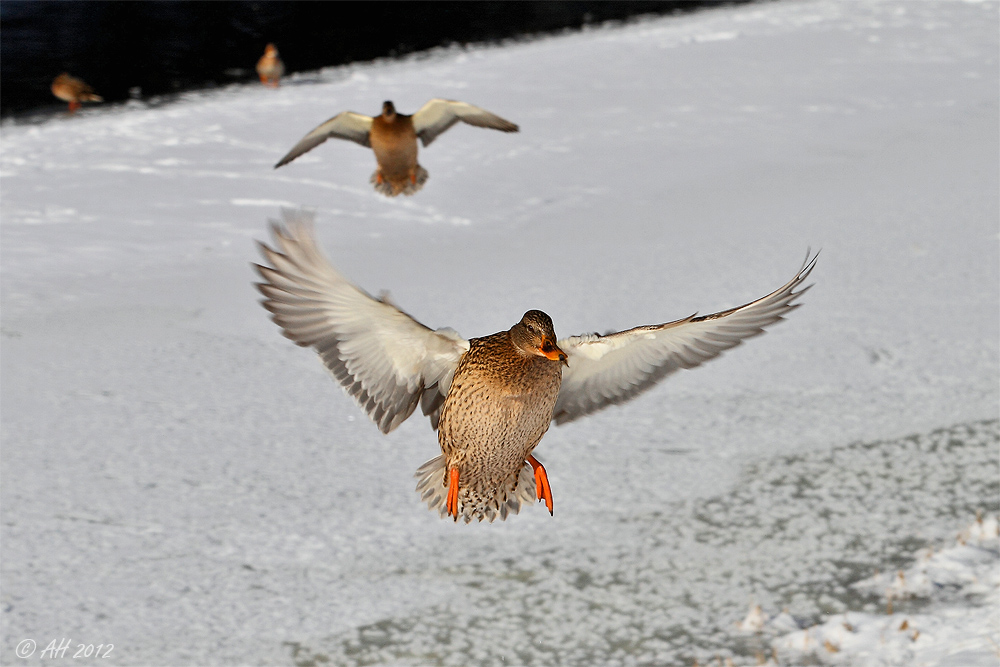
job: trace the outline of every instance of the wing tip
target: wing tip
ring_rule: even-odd
[[[802,266],[796,276],[801,280],[808,276],[815,266],[822,251],[822,249],[818,250],[815,254],[812,254],[811,248],[807,248],[806,256]]]
[[[287,153],[274,165],[273,169],[277,169],[293,161],[309,150],[309,149],[302,151],[298,150],[301,143],[301,142],[295,146]]]

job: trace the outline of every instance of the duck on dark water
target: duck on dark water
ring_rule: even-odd
[[[277,88],[285,70],[283,62],[279,55],[277,47],[274,44],[270,43],[266,45],[264,55],[257,61],[256,70],[262,84],[268,86]]]
[[[73,113],[81,107],[83,102],[100,102],[104,99],[95,93],[92,87],[80,79],[72,76],[67,73],[62,73],[55,78],[51,85],[52,94],[59,99],[69,103],[69,112]]]

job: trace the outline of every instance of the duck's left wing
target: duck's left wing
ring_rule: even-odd
[[[647,390],[664,378],[681,368],[693,368],[750,338],[762,334],[766,327],[779,321],[799,304],[792,303],[812,286],[799,288],[815,266],[817,256],[807,257],[802,267],[792,280],[771,294],[739,307],[706,316],[692,316],[666,324],[638,327],[609,335],[588,334],[559,340],[558,345],[568,356],[568,367],[564,368],[561,388],[553,414],[556,424],[565,423],[612,405],[624,402]]]
[[[301,212],[285,212],[284,226],[272,223],[274,249],[262,243],[259,248],[270,266],[255,265],[264,281],[256,285],[266,298],[262,303],[286,336],[301,346],[313,347],[331,373],[384,433],[390,432],[409,416],[419,402],[435,429],[440,409],[460,360],[470,344],[452,329],[431,330],[384,299],[375,299],[351,283],[328,262],[316,245],[310,218]]]
[[[464,102],[441,99],[431,99],[412,116],[415,132],[425,146],[429,145],[435,138],[460,121],[479,127],[489,128],[507,132],[519,132],[518,126],[488,111]]]

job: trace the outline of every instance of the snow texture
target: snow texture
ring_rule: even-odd
[[[996,517],[983,518],[981,513],[975,522],[959,534],[955,544],[936,553],[929,547],[916,555],[916,563],[906,570],[880,574],[852,585],[854,589],[879,591],[886,602],[888,615],[851,612],[830,619],[821,625],[790,633],[773,642],[773,664],[779,664],[779,656],[790,655],[794,662],[807,661],[822,664],[900,666],[916,667],[927,665],[988,665],[997,663],[1000,638],[996,605],[1000,591],[1000,529]],[[893,600],[903,600],[920,597],[928,604],[917,613],[894,613]]]
[[[721,8],[525,42],[342,67],[292,77],[277,90],[247,85],[0,126],[0,475],[2,636],[0,664],[49,664],[43,650],[52,640],[115,645],[109,656],[76,664],[607,665],[807,664],[841,659],[841,664],[997,665],[996,580],[979,574],[997,563],[942,551],[977,512],[1000,512],[1000,292],[998,138],[998,3],[808,0]],[[553,482],[555,516],[534,505],[501,525],[457,526],[428,511],[414,491],[413,471],[439,451],[425,419],[412,419],[384,437],[330,379],[313,354],[282,339],[252,290],[255,239],[266,239],[266,220],[285,206],[315,208],[320,242],[335,265],[370,293],[390,288],[393,301],[430,327],[452,326],[467,338],[507,329],[532,307],[548,312],[560,337],[655,323],[731,307],[764,295],[790,279],[809,247],[822,250],[810,291],[787,321],[694,372],[684,371],[628,404],[550,430],[536,452]],[[434,96],[466,100],[520,124],[519,135],[456,126],[420,155],[431,177],[416,196],[388,199],[371,189],[372,154],[349,142],[328,142],[277,171],[271,167],[308,129],[344,109],[373,115],[387,98],[409,113]],[[796,633],[832,633],[846,621],[859,631],[825,636],[840,652],[795,650]],[[898,572],[923,587],[894,598],[891,617],[883,591]],[[27,638],[38,644],[30,658],[14,653]],[[750,605],[762,607],[757,623],[741,624]],[[943,557],[921,571],[922,548]],[[935,587],[945,570],[958,579]]]

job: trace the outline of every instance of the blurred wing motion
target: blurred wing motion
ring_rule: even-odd
[[[353,396],[383,433],[389,433],[408,417],[422,397],[422,408],[436,429],[438,413],[461,357],[469,348],[469,343],[451,329],[431,330],[384,300],[377,300],[352,284],[329,264],[316,245],[310,214],[285,211],[284,227],[272,221],[275,249],[259,242],[261,252],[271,267],[255,265],[264,282],[256,285],[266,298],[262,303],[286,336],[301,346],[311,346],[318,352],[323,362],[349,394]]]
[[[332,137],[350,140],[366,147],[371,147],[369,133],[371,129],[373,118],[349,111],[343,112],[324,122],[306,135],[276,164],[274,168],[280,167],[288,163]]]
[[[564,368],[561,388],[553,415],[557,424],[565,423],[612,405],[624,402],[647,390],[678,369],[695,367],[738,345],[745,339],[760,335],[766,327],[777,322],[800,305],[792,303],[809,289],[811,285],[795,291],[807,277],[815,265],[818,255],[807,258],[797,275],[780,289],[760,299],[736,308],[705,316],[692,316],[662,325],[642,326],[609,335],[588,334],[560,340],[557,345],[568,355],[568,367]]]
[[[430,145],[432,141],[459,121],[475,126],[494,129],[506,132],[516,132],[520,130],[517,125],[485,110],[463,102],[440,99],[432,99],[426,103],[412,116],[415,132],[425,146]]]

